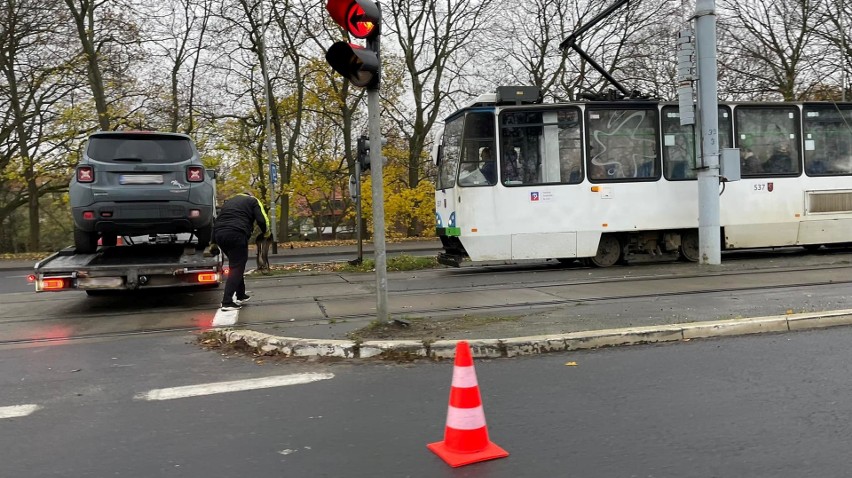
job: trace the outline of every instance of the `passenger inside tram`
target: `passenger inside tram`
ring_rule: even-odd
[[[759,158],[755,154],[751,148],[746,147],[740,150],[741,158],[741,170],[742,174],[756,174],[761,172],[761,167],[759,163]]]
[[[462,163],[458,181],[459,185],[463,186],[482,185],[492,185],[496,183],[496,170],[495,161],[492,159],[490,146],[480,148],[479,160],[467,161]]]
[[[691,155],[688,149],[685,137],[681,134],[674,134],[673,145],[666,146],[667,150],[668,162],[667,166],[668,170],[668,177],[671,179],[684,179],[694,177],[694,173],[690,167],[690,159]]]
[[[523,184],[523,176],[521,166],[518,160],[518,154],[515,148],[510,146],[506,148],[502,164],[502,180],[504,184]]]
[[[788,144],[785,142],[778,142],[774,147],[771,155],[766,162],[764,170],[769,173],[786,173],[795,171],[790,153]]]

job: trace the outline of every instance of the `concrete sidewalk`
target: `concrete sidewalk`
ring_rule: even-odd
[[[242,309],[235,325],[217,329],[222,339],[230,343],[242,342],[262,354],[348,358],[437,359],[453,357],[457,340],[468,340],[476,357],[506,357],[611,346],[653,343],[772,332],[784,332],[852,324],[852,252],[810,255],[798,253],[771,259],[736,261],[713,267],[679,263],[561,271],[557,281],[495,286],[473,284],[470,275],[447,269],[389,274],[389,314],[392,319],[402,319],[401,324],[375,324],[375,276],[371,274],[308,274],[249,280],[249,288],[257,287],[256,299]],[[349,334],[375,326],[409,330],[401,340],[357,339]],[[635,300],[589,299],[604,282],[611,297],[639,297]],[[424,293],[416,284],[450,283],[445,293]],[[798,296],[790,296],[798,284],[817,284]],[[689,291],[719,290],[723,301],[717,295]],[[422,336],[412,329],[414,324],[424,326]],[[500,273],[479,275],[500,280]],[[275,280],[275,286],[263,288],[268,280]]]

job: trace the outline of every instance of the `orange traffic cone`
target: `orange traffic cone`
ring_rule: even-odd
[[[465,341],[460,341],[457,345],[451,389],[444,438],[442,442],[431,443],[426,446],[451,466],[457,467],[474,463],[509,456],[507,452],[489,440],[480,394],[469,344]]]

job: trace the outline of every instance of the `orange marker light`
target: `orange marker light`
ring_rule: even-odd
[[[603,223],[602,226],[603,227],[605,228],[608,227],[608,223]]]
[[[591,189],[592,192],[600,192],[600,186],[592,186]]]
[[[42,287],[42,290],[60,290],[65,288],[65,280],[61,278],[54,278],[52,279],[43,279],[41,283]]]
[[[478,232],[478,228],[471,228],[471,232],[474,233]]]
[[[214,273],[199,273],[196,280],[200,283],[214,283],[218,281],[218,274]]]

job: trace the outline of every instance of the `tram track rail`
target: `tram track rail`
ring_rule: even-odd
[[[585,269],[555,268],[537,269],[524,283],[524,287],[548,294],[558,288],[577,288],[642,283],[652,290],[655,283],[700,281],[708,278],[747,277],[746,284],[710,287],[694,287],[688,290],[667,290],[664,286],[656,290],[632,293],[587,294],[569,298],[553,295],[536,300],[488,305],[415,307],[405,309],[405,316],[458,315],[498,311],[504,314],[534,311],[574,304],[590,304],[664,297],[671,298],[720,293],[772,291],[852,284],[852,264],[843,262],[838,264],[743,269],[723,271],[677,271],[677,265],[663,272],[635,274],[636,268]],[[70,314],[67,309],[54,313],[3,317],[0,326],[33,326],[45,321],[83,320],[88,321],[115,321],[137,319],[141,322],[152,314],[192,315],[216,313],[206,297],[198,297],[193,305],[174,305],[153,309],[140,308],[134,305],[139,300],[131,293],[106,298],[63,298],[63,303],[77,310]],[[304,319],[305,323],[321,323],[332,319],[341,321],[372,318],[374,314],[359,313],[330,315],[325,304],[333,302],[374,299],[374,281],[353,279],[353,274],[335,274],[338,280],[349,284],[364,285],[363,291],[331,295],[309,295],[283,299],[265,298],[273,289],[283,287],[275,278],[297,281],[298,277],[279,276],[253,281],[250,287],[255,290],[256,300],[249,306],[285,310],[299,306],[317,308],[322,319]],[[485,277],[486,271],[472,269],[460,274],[458,270],[418,271],[405,281],[413,281],[406,290],[396,289],[389,292],[392,302],[394,296],[418,296],[506,290],[518,287],[518,274],[531,272],[529,268],[510,275],[495,274],[496,281],[480,284],[441,283],[446,279],[464,280],[474,276]],[[130,336],[161,333],[196,332],[211,328],[207,323],[181,324],[141,327],[130,330],[87,333],[86,329],[60,337],[0,338],[0,345],[6,345]],[[780,276],[794,278],[809,274],[842,276],[847,278],[788,280],[782,283],[747,285],[761,277]],[[288,324],[289,318],[265,320],[254,320],[241,326]],[[222,289],[196,292],[209,294],[211,301],[216,302]],[[121,310],[109,309],[104,300],[114,301]],[[591,277],[577,277],[578,270],[599,275]],[[35,306],[35,299],[19,301]],[[314,281],[323,281],[314,274]]]

